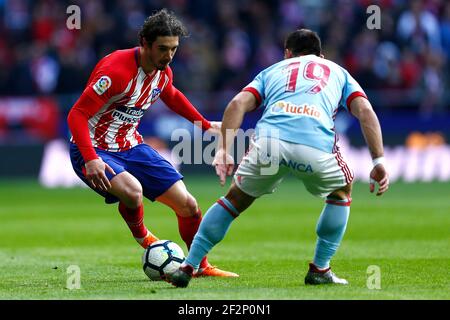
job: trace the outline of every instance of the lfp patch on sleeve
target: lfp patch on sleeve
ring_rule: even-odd
[[[107,76],[102,76],[93,86],[94,91],[99,95],[102,95],[110,87],[112,83],[111,79]]]

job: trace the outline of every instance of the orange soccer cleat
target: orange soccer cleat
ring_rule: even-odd
[[[156,236],[154,236],[149,230],[146,236],[146,237],[140,239],[136,238],[135,238],[138,243],[145,249],[148,247],[153,243],[159,240]]]
[[[198,269],[198,271],[194,273],[193,277],[201,277],[205,276],[216,277],[239,277],[239,275],[235,273],[229,271],[225,271],[218,268],[216,266],[208,265],[207,267]]]

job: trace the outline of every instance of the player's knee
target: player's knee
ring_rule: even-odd
[[[193,196],[188,193],[187,193],[186,197],[182,203],[181,207],[177,210],[177,214],[185,217],[194,216],[198,213],[198,205],[196,200]]]
[[[127,207],[132,208],[136,208],[140,206],[143,200],[143,193],[141,185],[134,185],[132,186],[128,186],[124,191],[124,199],[121,199],[125,204]]]
[[[350,183],[343,187],[334,191],[328,195],[327,199],[342,200],[350,200],[351,198],[352,184]]]
[[[247,195],[243,192],[234,184],[233,184],[229,191],[226,195],[225,197],[234,207],[239,213],[241,213],[245,210],[252,204],[255,199],[255,198],[248,195]]]
[[[190,214],[192,216],[196,215],[198,212],[198,205],[196,200],[192,195],[188,194],[187,200],[186,204],[187,210]]]

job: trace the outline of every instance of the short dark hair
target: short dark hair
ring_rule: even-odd
[[[319,56],[322,54],[321,41],[317,33],[311,30],[307,29],[299,29],[289,34],[286,39],[285,44],[285,48],[290,50],[294,56],[312,54]]]
[[[169,12],[166,8],[156,12],[150,16],[145,20],[143,25],[139,33],[139,42],[142,47],[144,45],[143,40],[145,39],[148,44],[150,45],[155,41],[158,36],[173,36],[184,37],[188,35],[187,30],[181,21],[175,16],[173,12]]]

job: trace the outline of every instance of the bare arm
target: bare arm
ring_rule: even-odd
[[[216,172],[220,179],[221,184],[224,185],[226,179],[226,175],[231,175],[234,168],[234,162],[233,158],[229,153],[230,150],[233,144],[234,138],[243,121],[245,113],[249,112],[255,109],[257,105],[257,101],[254,95],[249,92],[244,91],[237,94],[230,102],[227,106],[223,116],[221,130],[221,138],[219,141],[219,146],[213,164],[216,168]]]
[[[256,99],[254,95],[249,92],[244,91],[237,94],[230,102],[227,106],[223,116],[221,129],[222,133],[222,138],[221,145],[224,150],[229,151],[233,143],[234,138],[243,121],[245,113],[252,111],[256,108]]]
[[[381,128],[377,117],[369,101],[365,98],[361,97],[356,97],[352,102],[350,106],[352,114],[359,120],[364,137],[369,149],[372,159],[375,159],[384,156]]]
[[[101,108],[102,103],[89,97],[88,93],[83,93],[69,113],[67,120],[68,124],[78,148],[82,155],[85,162],[85,167],[86,171],[85,176],[88,182],[93,188],[97,188],[101,190],[106,191],[112,187],[104,171],[107,170],[113,174],[115,174],[114,170],[97,155],[90,139],[88,124],[88,120]]]
[[[381,159],[383,159],[384,154],[382,136],[381,128],[377,117],[369,101],[363,97],[357,97],[352,101],[350,106],[351,112],[359,121],[361,126],[362,132],[369,149],[372,159],[375,160],[373,169],[370,174],[371,183],[370,184],[370,191],[374,192],[374,181],[378,182],[379,186],[377,196],[382,194],[389,188],[389,179],[388,174]]]

